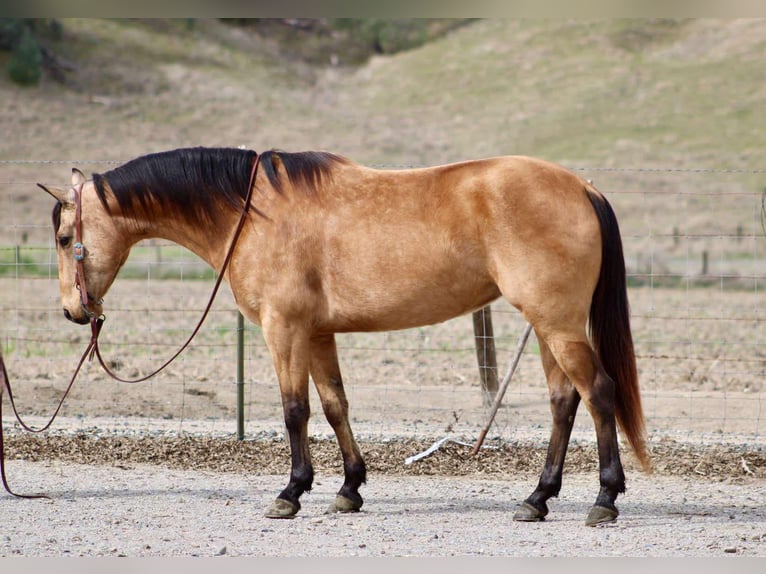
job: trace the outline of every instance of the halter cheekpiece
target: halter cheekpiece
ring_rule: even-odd
[[[86,250],[82,240],[82,192],[84,183],[80,183],[73,187],[75,206],[75,242],[73,246],[73,256],[76,267],[74,283],[80,294],[81,306],[86,315],[91,319],[96,318],[96,313],[87,309],[92,300],[86,286],[84,267],[84,259],[86,254]],[[99,304],[103,300],[98,300]]]

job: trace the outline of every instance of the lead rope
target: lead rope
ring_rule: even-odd
[[[33,433],[40,433],[48,429],[54,421],[62,407],[87,356],[92,353],[92,349],[96,340],[92,337],[86,349],[82,355],[72,376],[54,412],[47,423],[41,427],[37,428],[32,427],[23,421],[17,409],[3,357],[0,350],[0,374],[2,377],[2,386],[0,386],[0,475],[4,487],[7,492],[15,497],[35,499],[36,498],[50,498],[43,494],[27,495],[17,494],[11,490],[6,479],[5,468],[4,433],[2,426],[2,398],[3,390],[7,391],[10,404],[15,417],[17,421],[24,430]]]
[[[0,387],[0,478],[6,491],[13,496],[26,499],[51,498],[44,494],[23,495],[13,492],[8,484],[5,471],[4,433],[2,425],[2,394],[5,389],[8,393],[8,398],[17,421],[27,432],[40,433],[46,430],[52,425],[72,387],[86,358],[92,360],[95,354],[100,365],[109,376],[118,381],[128,383],[135,383],[145,381],[160,372],[176,359],[191,342],[200,329],[211,308],[245,223],[251,202],[260,156],[256,155],[250,176],[245,204],[217,279],[206,307],[193,332],[179,350],[175,353],[161,366],[149,375],[136,379],[124,379],[112,372],[102,358],[97,340],[105,318],[91,314],[90,320],[91,330],[91,338],[79,361],[66,389],[49,421],[40,428],[31,427],[23,421],[17,409],[1,350],[0,351],[0,373],[2,380]],[[84,266],[82,262],[84,257],[84,248],[82,244],[81,217],[81,202],[80,193],[82,189],[81,185],[75,188],[76,212],[76,242],[74,246],[74,255],[76,262],[75,282],[80,292],[81,301],[86,311],[90,298],[85,285]]]

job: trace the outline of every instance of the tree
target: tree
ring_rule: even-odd
[[[29,29],[25,27],[22,31],[21,36],[18,42],[14,47],[6,69],[11,79],[18,84],[26,86],[39,84],[42,72],[42,55],[40,47],[37,41]]]
[[[11,53],[6,66],[6,70],[12,80],[21,85],[35,85],[39,83],[44,69],[52,74],[54,78],[61,79],[61,71],[64,67],[59,58],[49,49],[45,47],[44,41],[57,40],[61,38],[62,30],[60,22],[54,19],[26,19],[0,18],[0,51],[10,51]]]

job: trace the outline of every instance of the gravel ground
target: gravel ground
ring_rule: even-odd
[[[71,556],[244,556],[248,557],[319,556],[626,556],[766,556],[766,451],[725,445],[698,446],[664,441],[651,444],[656,473],[646,476],[626,457],[628,492],[618,499],[621,515],[615,524],[594,528],[585,527],[584,520],[597,492],[597,472],[592,444],[575,442],[570,449],[561,496],[550,503],[551,513],[543,524],[513,523],[512,512],[535,485],[545,450],[538,444],[512,444],[482,450],[479,457],[468,457],[469,447],[450,440],[430,456],[408,465],[403,460],[426,449],[430,442],[400,439],[360,443],[370,469],[362,512],[354,515],[324,515],[342,480],[337,448],[332,440],[313,440],[311,447],[316,469],[314,489],[302,497],[303,508],[295,520],[268,520],[261,514],[287,481],[288,457],[284,437],[259,435],[241,442],[228,437],[155,433],[68,432],[39,436],[6,429],[7,474],[13,490],[22,493],[46,492],[51,500],[20,500],[3,493],[0,497],[0,556],[48,557]]]
[[[338,486],[336,478],[319,476],[312,492],[304,495],[302,512],[293,520],[268,520],[261,514],[283,484],[284,476],[167,469],[145,464],[84,466],[70,463],[14,461],[8,465],[18,491],[45,490],[52,500],[0,499],[0,520],[4,526],[0,544],[1,556],[327,556],[443,556],[466,555],[518,556],[766,556],[766,486],[761,480],[735,484],[677,477],[635,475],[620,502],[621,516],[613,525],[589,529],[582,523],[595,494],[595,475],[567,474],[560,498],[552,501],[550,518],[541,524],[516,523],[511,520],[513,507],[527,494],[531,484],[526,478],[395,476],[373,473],[363,491],[366,500],[362,512],[354,515],[324,515]]]

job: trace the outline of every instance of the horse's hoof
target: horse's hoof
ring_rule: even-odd
[[[513,521],[532,522],[536,522],[543,521],[547,512],[543,512],[528,502],[522,502],[513,517]]]
[[[616,508],[610,508],[594,505],[591,509],[587,517],[585,524],[588,526],[596,526],[602,524],[610,523],[615,521],[619,513]]]
[[[277,498],[266,512],[264,517],[279,519],[289,519],[293,518],[301,508],[299,503],[294,503],[284,499]]]
[[[363,504],[357,503],[350,499],[342,495],[338,494],[334,502],[329,505],[326,514],[337,513],[347,513],[358,512]]]

